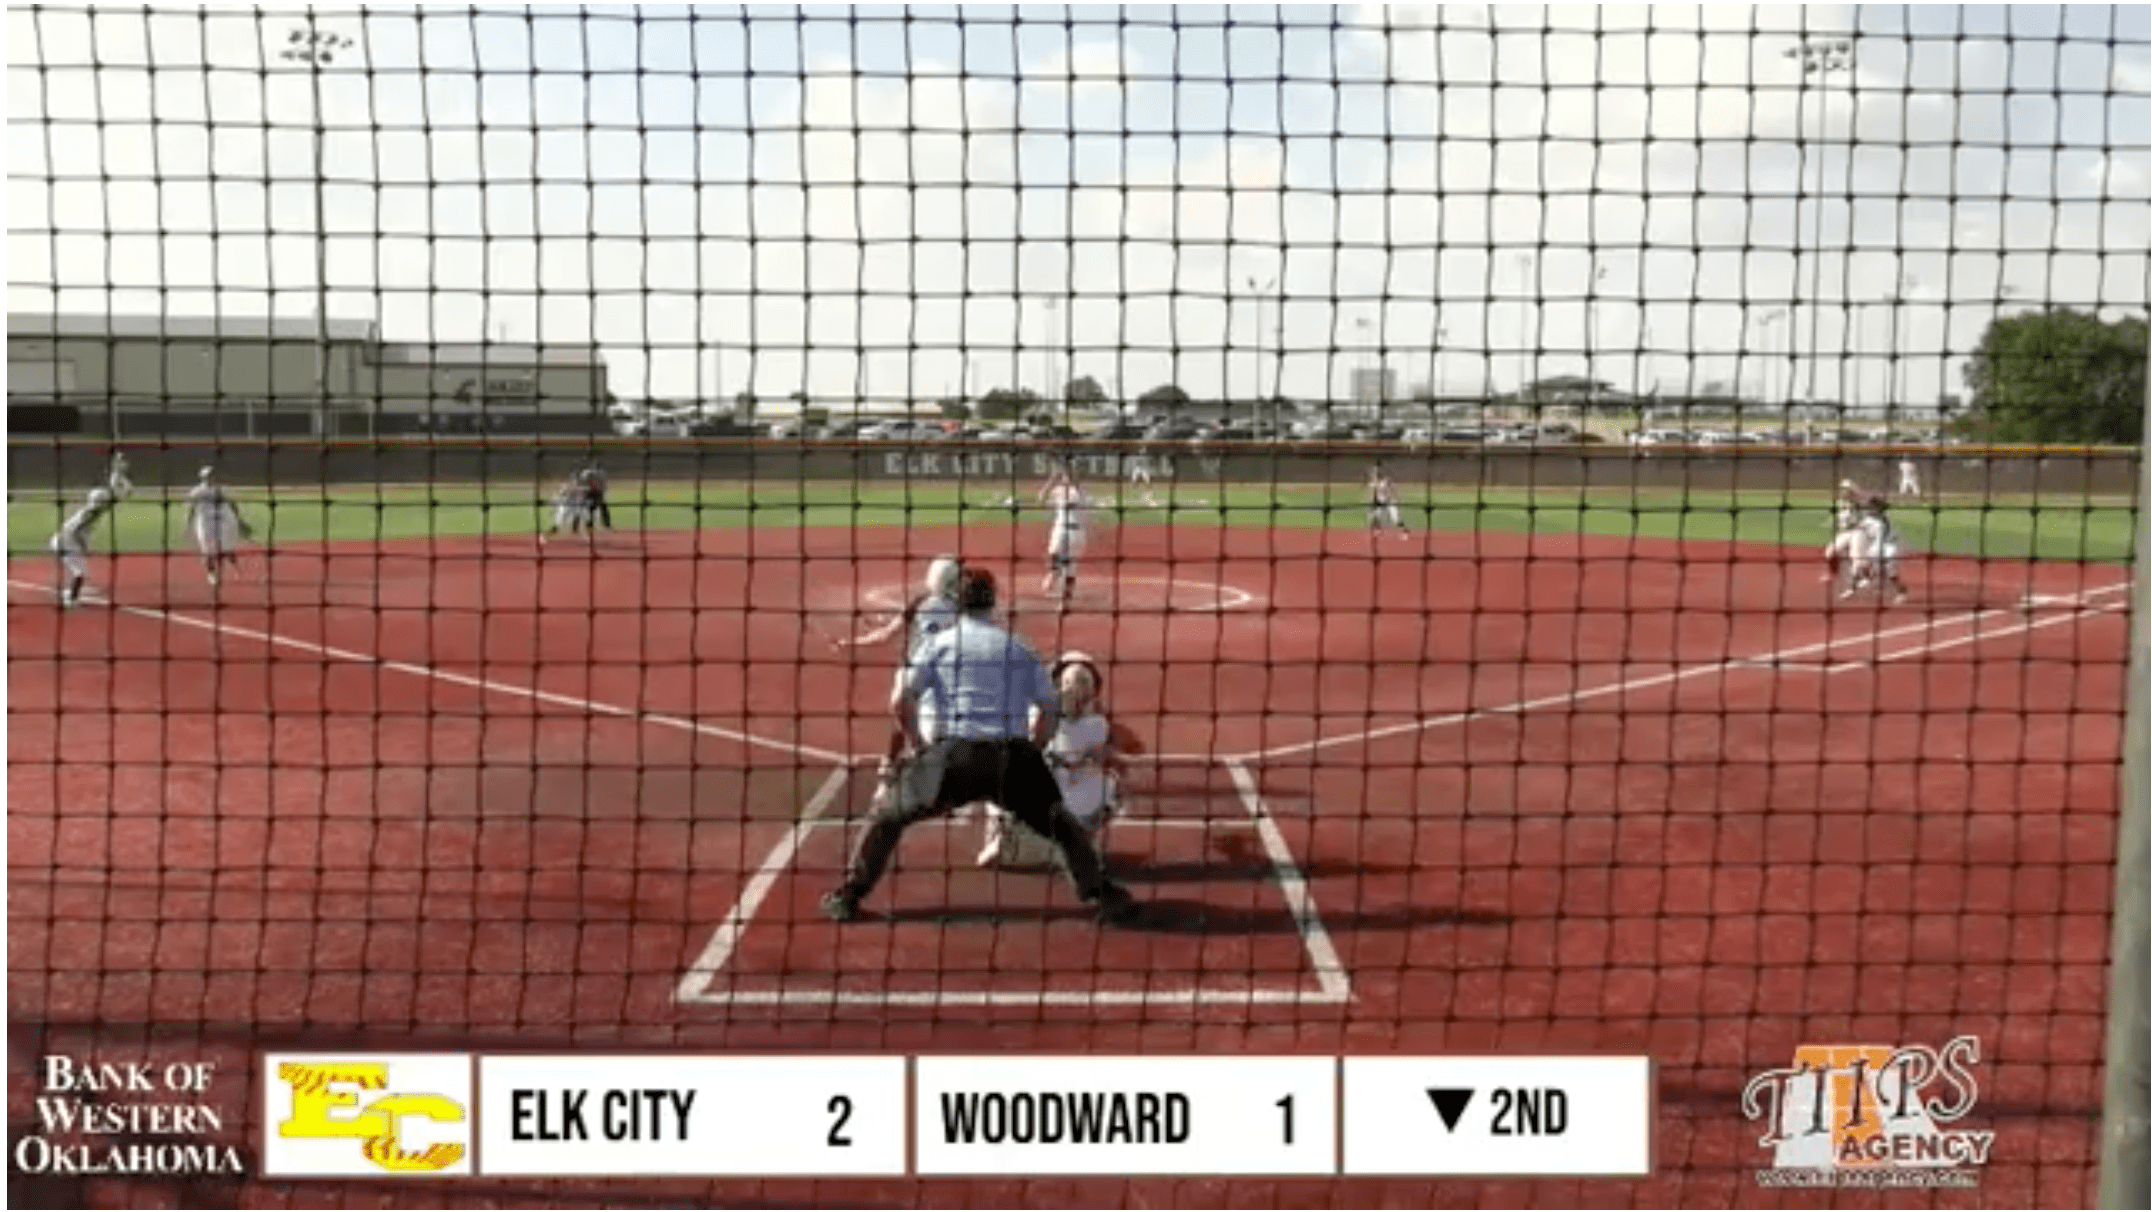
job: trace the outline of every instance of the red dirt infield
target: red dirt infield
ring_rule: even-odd
[[[1805,548],[1443,533],[1402,543],[1341,532],[1122,528],[1065,616],[1039,600],[1035,535],[971,526],[953,531],[737,530],[601,537],[596,549],[500,539],[286,549],[212,600],[191,560],[123,555],[109,606],[55,611],[44,560],[9,567],[10,1122],[27,1113],[23,1075],[40,1052],[221,1058],[236,1139],[257,1134],[252,1057],[266,1047],[943,1051],[1650,1052],[1660,1068],[1657,1174],[1644,1182],[1185,1180],[642,1183],[240,1184],[216,1195],[251,1207],[332,1201],[394,1207],[691,1200],[730,1206],[1815,1206],[1829,1197],[1765,1190],[1740,1088],[1805,1043],[1983,1040],[1980,1113],[1999,1138],[1977,1193],[1890,1192],[1891,1204],[2079,1204],[2091,1198],[2128,605],[2120,568],[1931,560],[1904,606],[1832,603]],[[1136,931],[1099,933],[1052,877],[975,869],[976,825],[922,826],[860,923],[832,926],[814,912],[863,811],[895,653],[837,648],[945,547],[997,570],[1042,652],[1079,648],[1105,658],[1110,708],[1145,748],[1112,849],[1155,913]],[[85,1180],[85,1202],[162,1200],[145,1185]]]

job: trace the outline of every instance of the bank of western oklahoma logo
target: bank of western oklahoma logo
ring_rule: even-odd
[[[271,1056],[266,1058],[264,1172],[271,1175],[422,1177],[470,1173],[471,1058],[460,1055],[398,1055],[394,1056]]]
[[[1766,1071],[1753,1078],[1743,1092],[1743,1112],[1765,1128],[1757,1143],[1773,1152],[1773,1167],[1758,1173],[1760,1183],[1787,1186],[1974,1186],[1996,1138],[1992,1131],[1952,1129],[1974,1108],[1980,1092],[1974,1070],[1981,1057],[1976,1037],[1960,1036],[1937,1049],[1924,1046],[1804,1045],[1796,1049],[1791,1067]]]

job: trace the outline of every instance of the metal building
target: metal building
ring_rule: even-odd
[[[10,409],[49,402],[49,413],[74,416],[73,431],[119,437],[176,436],[356,436],[424,431],[534,432],[543,430],[589,432],[602,426],[610,395],[603,357],[594,346],[475,345],[451,346],[382,342],[376,323],[331,319],[325,346],[315,320],[302,318],[15,314],[7,322]]]

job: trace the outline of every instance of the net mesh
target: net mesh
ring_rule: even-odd
[[[33,1076],[45,1057],[211,1061],[218,1120],[181,1142],[260,1145],[259,1055],[273,1049],[1649,1053],[1658,1067],[1655,1174],[1643,1182],[1182,1179],[269,1184],[244,1176],[144,1179],[10,1168],[16,1206],[597,1203],[1308,1206],[1778,1203],[1742,1091],[1812,1046],[1980,1043],[1981,1200],[2072,1207],[2092,1195],[2146,359],[2148,26],[2145,8],[1349,9],[978,13],[96,10],[29,6],[9,19],[9,1116],[11,1144],[42,1134]],[[987,856],[977,813],[917,825],[853,923],[822,915],[868,818],[912,602],[939,554],[995,575],[1001,616],[1045,655],[1091,655],[1125,764],[1103,849],[1141,915],[1105,928],[1053,877]],[[1056,470],[1084,488],[1081,511],[1041,496]]]

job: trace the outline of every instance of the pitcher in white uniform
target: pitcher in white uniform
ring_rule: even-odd
[[[1064,612],[1071,603],[1075,590],[1077,565],[1085,547],[1088,497],[1064,466],[1053,471],[1040,493],[1040,498],[1052,511],[1047,550],[1048,571],[1042,582],[1042,591],[1057,597]]]
[[[88,575],[88,557],[91,547],[91,535],[97,525],[112,508],[117,498],[108,488],[96,488],[89,493],[85,503],[67,518],[48,545],[60,564],[60,601],[63,608],[79,606]]]
[[[1118,806],[1118,785],[1125,763],[1115,747],[1111,723],[1101,707],[1102,676],[1094,659],[1082,652],[1068,652],[1054,664],[1055,680],[1061,696],[1061,720],[1046,752],[1069,812],[1088,830],[1096,844]],[[1054,848],[1049,841],[991,806],[987,812],[985,843],[977,858],[979,866],[1038,866],[1052,861]]]

